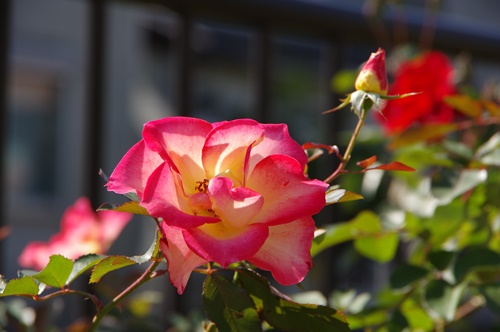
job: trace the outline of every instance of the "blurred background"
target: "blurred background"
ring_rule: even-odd
[[[300,144],[310,141],[343,146],[343,131],[351,130],[357,118],[348,112],[324,116],[321,112],[337,105],[339,97],[351,90],[355,74],[332,85],[332,78],[342,70],[354,70],[379,47],[389,50],[409,44],[422,49],[439,49],[458,59],[466,58],[474,70],[470,79],[477,87],[500,76],[500,2],[493,0],[407,0],[393,1],[373,0],[153,0],[143,1],[67,0],[3,0],[0,5],[0,144],[1,169],[0,223],[9,227],[10,235],[1,241],[0,270],[7,279],[15,278],[19,269],[17,258],[26,244],[35,240],[45,241],[58,230],[61,213],[80,196],[88,196],[96,209],[104,201],[119,202],[122,198],[107,193],[98,174],[100,168],[109,175],[122,156],[140,137],[143,124],[151,120],[174,115],[196,116],[211,121],[248,117],[263,122],[283,122],[288,124],[292,135]],[[376,287],[378,279],[387,278],[387,271],[368,262],[346,263],[349,258],[339,252],[322,253],[306,282],[325,292],[354,284],[369,288]],[[165,277],[150,285],[159,327],[171,326],[173,311],[187,314],[200,303],[200,280],[192,278],[184,295],[179,298]],[[137,218],[129,224],[110,252],[131,255],[144,253],[153,238],[155,224],[150,220]],[[348,218],[353,207],[328,207],[318,218],[318,224]],[[84,314],[86,306],[79,298],[66,309],[63,325]],[[335,167],[333,158],[311,166],[315,177],[325,178]]]

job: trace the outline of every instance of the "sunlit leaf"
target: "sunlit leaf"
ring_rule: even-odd
[[[323,149],[327,150],[329,154],[336,153],[339,151],[337,146],[335,145],[330,146],[330,145],[323,144],[319,143],[307,142],[302,145],[302,149],[306,150],[311,149]]]
[[[359,195],[359,194],[336,187],[330,188],[332,189],[329,188],[326,193],[326,205],[328,205],[338,203],[346,202],[363,199],[363,196]]]
[[[471,148],[464,143],[463,142],[459,142],[452,140],[447,140],[443,142],[443,147],[447,150],[448,154],[449,154],[462,158],[467,161],[471,160],[472,159],[474,154]]]
[[[420,92],[412,92],[410,93],[394,95],[381,95],[380,98],[386,100],[392,100],[405,98],[420,94],[422,93]]]
[[[159,241],[160,235],[159,231],[155,233],[155,236],[153,241],[148,249],[143,255],[139,255],[128,257],[129,258],[139,264],[141,264],[145,263],[149,261],[154,257],[156,257],[156,256],[159,251]]]
[[[451,95],[443,98],[444,102],[446,103],[463,114],[470,117],[475,118],[479,117],[482,113],[482,107],[481,102],[466,95]]]
[[[106,256],[93,254],[89,254],[84,256],[83,256],[74,261],[73,267],[71,272],[66,282],[66,285],[70,283],[74,280],[80,275],[94,266],[102,259]]]
[[[141,215],[150,216],[146,209],[143,207],[139,205],[139,202],[133,201],[128,201],[119,206],[107,203],[105,203],[98,208],[98,211],[104,211],[109,210],[128,213]]]
[[[368,302],[371,298],[369,293],[365,292],[357,294],[355,289],[350,289],[346,291],[335,290],[331,295],[328,302],[329,305],[339,310],[352,314],[356,314],[362,311],[365,307]]]
[[[354,248],[361,254],[366,257],[382,263],[388,262],[393,259],[399,242],[399,236],[395,233],[382,233],[375,235],[366,237],[362,237],[355,239],[354,244]]]
[[[30,277],[26,276],[18,279],[12,279],[6,284],[4,289],[0,296],[19,295],[34,296],[39,293],[39,288],[37,283]]]
[[[304,291],[306,292],[301,292],[291,295],[292,300],[293,300],[298,303],[311,304],[323,305],[327,305],[327,300],[325,296],[319,291]]]
[[[106,274],[112,271],[131,265],[136,264],[136,262],[128,257],[116,255],[117,256],[109,256],[105,258],[98,262],[94,267],[90,278],[89,283],[95,283],[99,282],[102,277]]]
[[[376,214],[371,211],[362,211],[352,220],[348,222],[333,224],[326,227],[326,230],[314,238],[311,250],[311,255],[314,257],[322,251],[328,248],[343,242],[349,241],[359,237],[369,236],[382,230],[380,220]]]
[[[220,331],[262,331],[261,324],[255,306],[247,291],[230,282],[218,273],[214,273],[208,275],[204,283],[202,297],[203,307],[208,319],[215,323],[217,327]]]
[[[418,303],[413,299],[411,297],[407,297],[403,302],[400,307],[401,313],[405,316],[412,331],[434,331],[434,322],[433,320],[421,305],[420,302]]]
[[[466,285],[465,283],[453,286],[442,280],[431,280],[427,285],[425,289],[424,296],[425,301],[428,307],[437,314],[448,321],[451,321],[455,315],[456,310],[459,303],[462,292]]]
[[[493,116],[498,117],[500,117],[500,105],[497,104],[493,102],[486,100],[481,100],[482,105],[483,105],[488,112]]]
[[[363,168],[366,168],[370,166],[375,162],[377,161],[377,156],[375,155],[363,160],[356,163],[357,165]]]
[[[311,256],[314,257],[315,256],[324,250],[340,243],[348,241],[353,239],[354,235],[352,231],[352,225],[349,223],[337,223],[339,224],[330,225],[327,227],[325,232],[314,238],[311,249]]]
[[[397,149],[409,145],[441,137],[457,130],[459,126],[456,124],[429,124],[409,129],[394,138],[389,145],[389,149]]]
[[[47,285],[52,287],[61,288],[65,286],[73,268],[73,261],[60,255],[52,255],[48,264],[43,270],[36,274],[31,277]]]
[[[400,162],[396,161],[388,164],[384,164],[370,168],[366,169],[367,171],[370,170],[377,170],[396,171],[402,171],[413,172],[416,170]]]
[[[345,107],[351,103],[351,94],[348,94],[345,99],[341,99],[341,104],[338,106],[329,110],[323,112],[322,114],[327,114],[333,112],[334,112],[341,109]]]
[[[404,263],[405,264],[398,265],[392,273],[390,277],[390,284],[392,288],[397,289],[403,288],[423,278],[428,275],[430,271],[422,267],[408,264]]]
[[[441,205],[447,204],[460,195],[461,195],[474,188],[478,185],[486,181],[488,175],[487,170],[483,169],[466,169],[461,171],[453,187],[449,189],[439,190],[441,191],[434,190],[434,194],[439,200]]]
[[[343,316],[338,313],[335,309],[320,305],[304,304],[297,303],[289,299],[270,286],[268,281],[252,271],[246,270],[238,270],[238,279],[241,284],[249,293],[262,316],[267,323],[277,330],[294,332],[315,331],[327,331],[346,332],[350,330]]]
[[[352,91],[358,72],[357,70],[340,70],[331,78],[331,87],[333,92],[337,94],[343,94]]]
[[[493,135],[483,144],[477,149],[476,153],[477,157],[482,164],[489,165],[500,166],[500,133],[497,132]]]

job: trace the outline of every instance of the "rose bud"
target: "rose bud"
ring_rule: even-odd
[[[372,53],[368,61],[364,65],[361,71],[358,75],[355,82],[355,89],[379,94],[383,95],[387,94],[388,88],[388,84],[385,59],[385,52],[383,49],[379,48],[376,53]]]

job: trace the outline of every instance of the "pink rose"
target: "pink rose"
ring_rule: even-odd
[[[259,268],[270,271],[278,282],[284,285],[294,284],[302,281],[312,264],[310,250],[315,224],[311,216],[321,210],[325,204],[325,191],[327,184],[318,180],[309,180],[304,174],[307,158],[300,145],[290,137],[285,124],[261,124],[248,118],[211,124],[196,118],[172,117],[146,123],[143,132],[143,139],[130,149],[119,163],[109,179],[108,189],[120,194],[137,193],[142,206],[153,216],[161,219],[160,227],[164,237],[161,243],[161,249],[167,259],[170,279],[174,286],[182,293],[193,269],[208,262],[215,262],[224,267],[245,259]]]
[[[80,198],[64,212],[61,222],[61,232],[51,237],[48,243],[40,242],[33,242],[28,244],[23,251],[18,259],[19,265],[26,268],[33,268],[39,270],[43,269],[47,264],[51,255],[59,254],[71,259],[75,259],[83,255],[92,253],[99,254],[104,254],[109,248],[133,215],[127,213],[111,211],[103,211],[95,212],[92,208],[90,202],[87,198]]]

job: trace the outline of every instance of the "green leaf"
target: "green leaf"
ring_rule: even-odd
[[[350,331],[344,317],[338,313],[335,309],[320,305],[300,304],[290,300],[269,285],[268,281],[252,271],[246,270],[238,270],[238,280],[241,284],[249,293],[262,317],[273,327],[277,330],[295,332],[335,331],[338,332]]]
[[[448,153],[449,154],[459,157],[465,160],[466,161],[473,159],[474,154],[470,147],[464,143],[451,140],[447,140],[442,143],[442,144]]]
[[[351,91],[355,81],[358,74],[358,70],[340,70],[331,78],[331,87],[333,92],[337,94],[341,94],[346,93]]]
[[[330,296],[328,303],[330,306],[349,314],[357,314],[364,310],[366,304],[370,301],[371,297],[369,293],[365,292],[364,293],[356,294],[356,290],[351,289],[344,291],[334,291]]]
[[[485,169],[466,169],[461,172],[452,188],[448,190],[447,189],[438,191],[436,189],[434,192],[435,195],[439,200],[442,205],[450,203],[453,199],[461,195],[474,188],[480,184],[486,181],[488,173]]]
[[[369,237],[365,237],[359,238],[354,241],[354,246],[357,251],[364,256],[379,262],[384,263],[392,260],[396,252],[397,247],[399,242],[398,234],[394,233],[381,233]]]
[[[363,196],[359,194],[343,189],[341,189],[335,186],[334,188],[330,187],[326,192],[326,205],[351,201],[363,199]]]
[[[410,331],[434,331],[434,321],[421,305],[420,301],[416,302],[412,297],[407,297],[403,302],[400,307],[401,312],[406,318],[410,327]]]
[[[214,322],[217,327],[220,331],[262,331],[261,324],[253,302],[246,290],[239,287],[233,284],[226,279],[219,273],[213,273],[206,278],[204,284],[202,298],[203,307],[208,319]]]
[[[454,131],[458,130],[458,125],[454,124],[431,124],[409,129],[402,133],[398,136],[394,138],[388,147],[392,150],[398,149],[405,146],[425,141],[446,135]]]
[[[49,286],[58,288],[62,288],[65,286],[73,268],[73,261],[60,255],[52,255],[47,266],[43,270],[36,274],[31,277]]]
[[[126,267],[135,264],[142,264],[149,261],[156,256],[159,250],[159,235],[156,231],[155,237],[152,243],[148,249],[143,255],[139,255],[130,257],[121,255],[109,256],[95,262],[94,267],[92,271],[91,277],[89,282],[94,283],[98,282],[104,275],[112,271]]]
[[[311,256],[314,257],[318,254],[324,250],[340,243],[348,241],[353,239],[354,235],[352,232],[352,225],[349,223],[340,223],[327,226],[326,231],[322,232],[317,236],[313,240],[311,250]]]
[[[453,320],[462,292],[466,285],[464,282],[456,286],[452,286],[443,280],[432,280],[427,285],[424,296],[426,302],[429,308],[441,317],[449,321]]]
[[[498,314],[500,314],[500,282],[495,283],[483,285],[479,288],[481,293],[485,296],[487,305],[490,309],[494,311]]]
[[[116,205],[108,203],[105,203],[96,210],[101,211],[111,210],[113,211],[124,212],[134,214],[142,215],[146,216],[150,216],[147,210],[143,207],[139,205],[139,202],[135,201],[128,201],[130,202],[126,202],[121,205]]]
[[[151,260],[152,258],[157,256],[159,249],[159,240],[160,236],[159,231],[155,233],[155,237],[152,243],[148,249],[143,255],[139,255],[130,257],[127,257],[139,264],[142,264],[147,262]]]
[[[376,214],[371,211],[361,211],[354,219],[349,222],[333,224],[327,227],[325,232],[323,232],[314,238],[311,249],[311,255],[314,257],[322,251],[328,248],[343,242],[349,241],[359,237],[369,236],[382,230],[380,220]]]
[[[409,325],[409,323],[405,316],[398,310],[395,310],[390,317],[389,321],[387,323],[387,331],[403,331],[407,329]]]
[[[80,257],[76,260],[75,261],[73,265],[73,268],[66,282],[66,285],[69,284],[76,279],[80,275],[94,266],[101,260],[105,258],[105,256],[93,254],[89,254]]]
[[[436,269],[440,271],[444,270],[449,267],[451,263],[456,255],[456,254],[457,253],[449,251],[439,250],[438,251],[434,251],[429,253],[427,257],[429,261]]]
[[[353,94],[348,94],[345,99],[341,99],[341,101],[342,103],[338,106],[329,110],[323,112],[322,114],[326,114],[340,110],[340,109],[345,107],[351,103],[351,95]]]
[[[480,162],[486,165],[500,166],[500,133],[497,132],[489,138],[487,142],[486,142],[477,149],[476,153],[478,158]]]
[[[126,256],[118,255],[113,256],[109,256],[99,261],[93,268],[89,283],[95,283],[99,282],[102,277],[106,274],[112,271],[131,265],[136,264],[136,262],[130,258]]]
[[[38,295],[39,291],[38,285],[33,278],[26,276],[18,279],[13,279],[8,282],[5,286],[4,290],[0,296],[7,296],[12,295],[19,296],[23,295],[24,296],[34,296]]]
[[[454,272],[456,280],[459,281],[466,277],[466,275],[473,272],[482,271],[500,271],[500,254],[486,248],[472,248],[466,251],[457,258],[454,268]]]
[[[398,289],[403,288],[423,278],[428,275],[430,271],[424,268],[418,266],[407,264],[402,264],[397,267],[392,273],[390,277],[390,284],[393,289]]]
[[[451,95],[443,98],[444,102],[446,103],[463,114],[470,117],[475,118],[479,117],[482,113],[482,106],[480,101],[472,98],[466,95]]]

